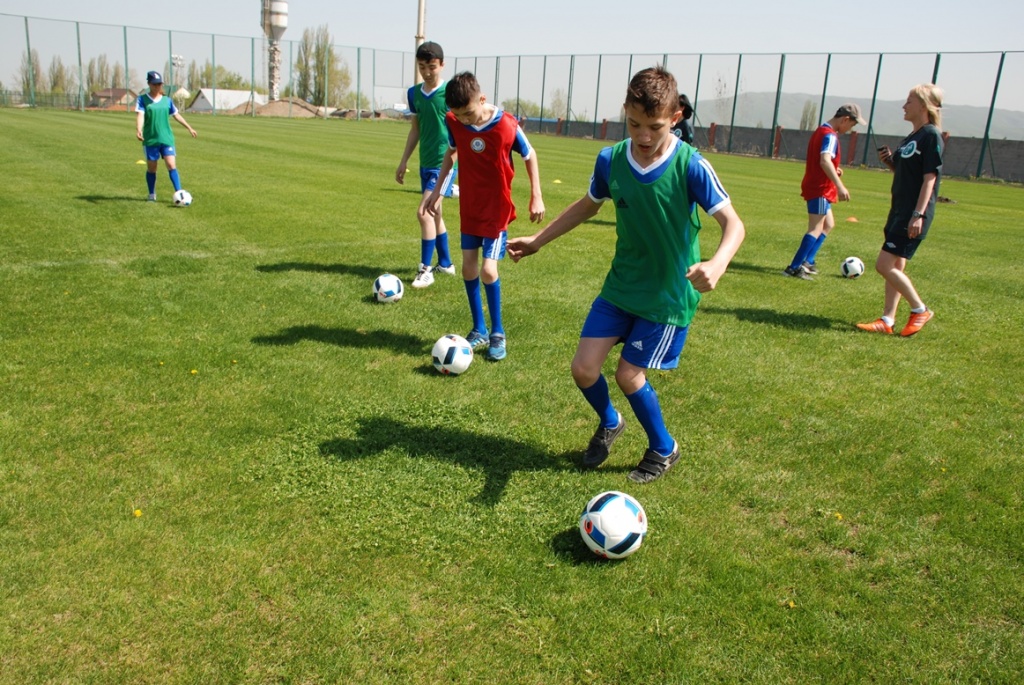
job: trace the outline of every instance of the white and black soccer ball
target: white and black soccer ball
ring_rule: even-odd
[[[376,301],[382,303],[391,303],[399,301],[402,297],[404,293],[404,286],[402,282],[398,277],[388,273],[379,276],[373,283],[373,295]]]
[[[182,189],[175,192],[172,197],[173,203],[175,206],[182,207],[186,207],[191,205],[193,200],[191,194],[187,191]]]
[[[440,338],[433,347],[431,354],[434,367],[441,373],[445,375],[457,375],[466,371],[472,363],[474,354],[472,347],[465,338],[456,334],[449,334]]]
[[[854,279],[859,277],[864,273],[865,269],[864,264],[860,258],[852,256],[843,260],[840,266],[841,274],[846,278]]]
[[[579,529],[584,542],[598,556],[610,559],[622,559],[634,553],[640,547],[647,532],[648,524],[646,513],[638,501],[628,494],[617,491],[607,491],[594,496],[584,508],[579,521]]]

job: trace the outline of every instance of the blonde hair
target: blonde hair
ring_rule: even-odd
[[[942,89],[936,85],[931,83],[924,83],[916,86],[910,91],[918,97],[927,111],[929,123],[941,129],[941,110],[944,93]]]

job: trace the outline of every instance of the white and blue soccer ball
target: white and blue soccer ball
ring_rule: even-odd
[[[431,354],[434,367],[441,373],[445,375],[457,375],[467,371],[473,360],[473,349],[466,339],[456,334],[449,334],[440,338],[433,347]]]
[[[399,301],[402,297],[404,293],[404,286],[402,282],[398,277],[388,273],[379,276],[373,283],[373,296],[377,302],[386,303],[391,303]]]
[[[192,204],[192,195],[187,191],[182,189],[175,192],[172,197],[173,203],[175,206],[182,207],[186,207]]]
[[[598,556],[610,559],[622,559],[636,552],[641,545],[648,529],[648,521],[644,509],[636,499],[625,493],[617,491],[607,491],[594,496],[584,508],[579,521],[579,529],[584,542]]]
[[[865,269],[864,264],[860,258],[852,256],[843,260],[840,266],[841,273],[844,277],[852,279],[860,277],[864,273]]]

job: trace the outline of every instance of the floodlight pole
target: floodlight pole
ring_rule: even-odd
[[[415,59],[415,53],[418,48],[425,40],[425,0],[418,0],[417,32],[415,37],[413,66],[414,70],[414,86],[422,82]]]

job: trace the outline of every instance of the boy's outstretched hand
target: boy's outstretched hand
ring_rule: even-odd
[[[526,237],[521,237],[512,239],[507,242],[506,251],[509,257],[516,263],[523,257],[534,254],[539,250],[539,246],[535,245],[533,235]]]

